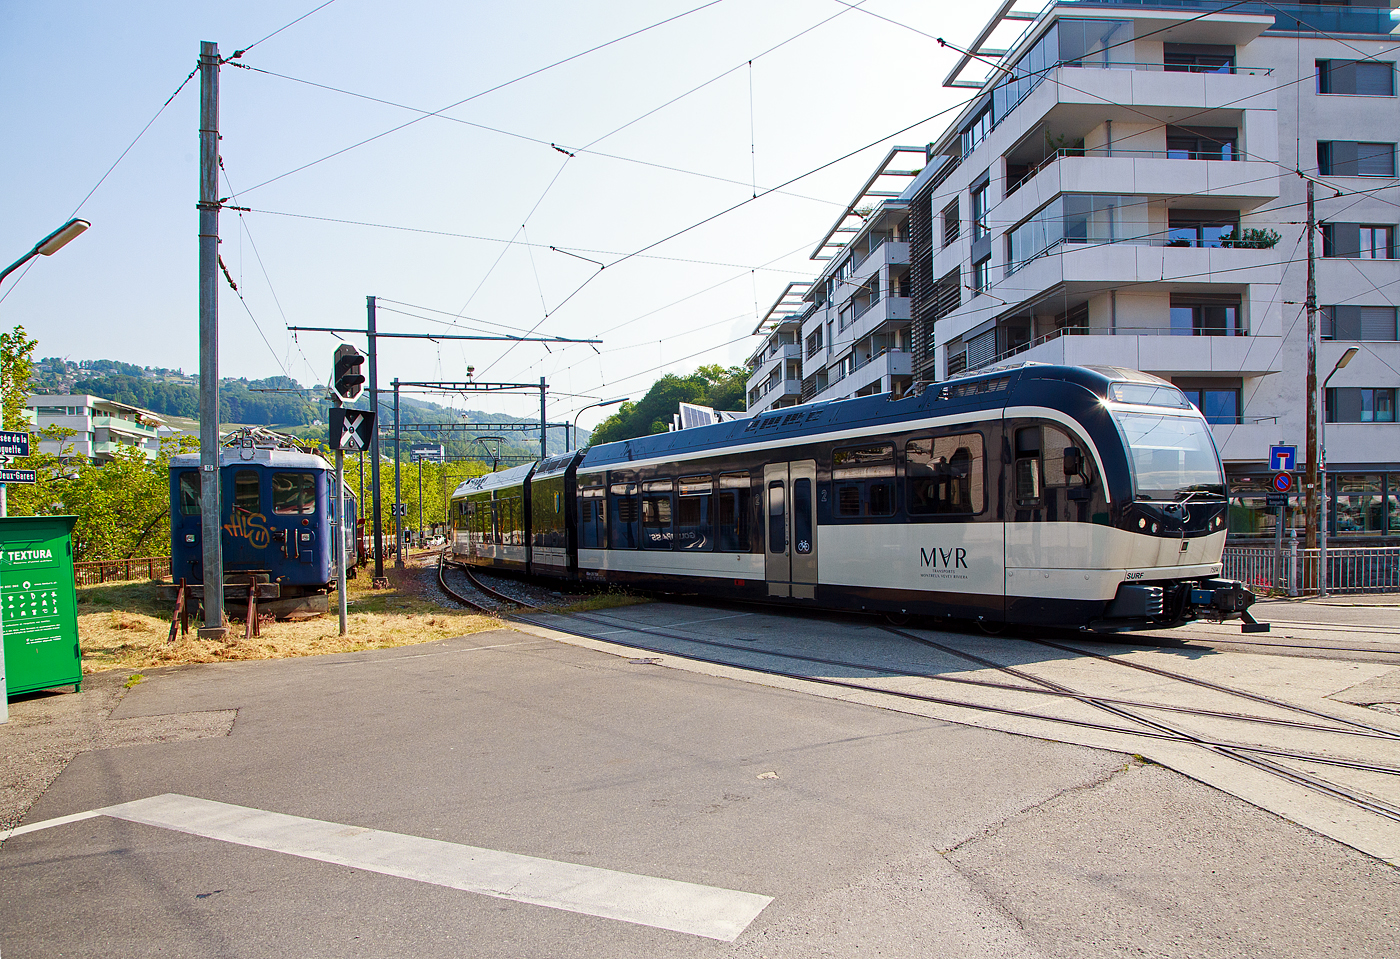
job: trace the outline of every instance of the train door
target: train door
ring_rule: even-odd
[[[249,467],[221,470],[223,481],[223,503],[227,504],[226,522],[223,526],[223,555],[225,571],[256,570],[272,569],[268,549],[271,544],[271,534],[264,498],[262,470]]]
[[[815,505],[816,461],[805,461],[766,465],[764,469],[765,573],[769,596],[814,599],[817,580],[817,547]]]

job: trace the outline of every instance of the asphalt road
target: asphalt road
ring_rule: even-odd
[[[0,955],[25,956],[852,956],[1292,956],[1400,954],[1400,877],[1391,867],[1164,769],[1114,753],[981,729],[694,672],[503,631],[416,647],[288,661],[225,664],[154,671],[120,700],[108,724],[182,715],[203,737],[81,751],[27,813],[29,824],[170,794],[240,807],[195,821],[201,805],[178,799],[166,826],[105,814],[12,836],[0,848]],[[727,941],[645,922],[650,901],[636,891],[613,905],[603,901],[637,877],[695,884],[721,900],[728,892],[772,898]],[[466,875],[495,853],[534,858],[528,871],[471,893],[432,876]],[[562,908],[519,900],[552,881],[550,896],[602,905]],[[602,879],[560,882],[564,863]],[[606,918],[611,908],[642,919]]]

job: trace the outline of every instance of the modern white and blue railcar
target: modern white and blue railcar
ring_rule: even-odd
[[[602,445],[466,482],[453,494],[451,554],[459,562],[574,580],[834,608],[967,618],[987,624],[1028,623],[1113,630],[1169,626],[1201,617],[1244,618],[1255,597],[1238,582],[1221,579],[1227,508],[1224,474],[1207,423],[1179,389],[1161,379],[1129,369],[1029,365],[941,382],[900,401],[881,396],[791,407],[744,420]]]

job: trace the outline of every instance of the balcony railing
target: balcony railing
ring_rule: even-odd
[[[157,428],[141,424],[134,421],[107,415],[95,415],[90,419],[94,427],[103,427],[149,438],[156,438],[158,434]]]
[[[1009,180],[1006,195],[1010,196],[1039,173],[1063,157],[1082,158],[1128,158],[1190,160],[1210,160],[1229,162],[1256,159],[1231,145],[1229,150],[1131,150],[1107,147],[1081,148],[1063,148],[1054,151],[1041,160],[1028,167],[1014,180]]]
[[[1067,0],[1072,3],[1080,1],[1093,6],[1206,11],[1216,10],[1239,14],[1260,14],[1274,16],[1273,30],[1292,32],[1389,34],[1394,26],[1389,6],[1373,7],[1263,2],[1257,0],[1241,3],[1228,3],[1223,0]]]
[[[966,369],[972,370],[991,365],[1030,350],[1067,335],[1122,336],[1192,336],[1205,337],[1212,336],[1241,337],[1250,335],[1247,329],[1223,329],[1155,327],[1130,327],[1118,326],[1113,330],[1101,329],[1097,330],[1082,326],[1067,326],[1046,333],[975,362],[969,362]]]
[[[1061,247],[1086,248],[1109,245],[1126,245],[1171,248],[1230,249],[1272,249],[1277,243],[1278,237],[1276,233],[1270,238],[1246,227],[1241,238],[1223,237],[1217,241],[1198,238],[1193,240],[1174,235],[1171,228],[1165,232],[1109,237],[1061,237],[1043,249],[1021,259],[1007,262],[1005,266],[1005,276],[1010,276],[1031,262],[1059,251]],[[1178,226],[1177,230],[1189,228]]]

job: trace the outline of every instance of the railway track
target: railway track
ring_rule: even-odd
[[[658,653],[720,663],[768,675],[914,701],[1190,745],[1399,823],[1400,806],[1285,763],[1303,763],[1400,778],[1400,766],[1348,757],[1340,744],[1360,738],[1400,744],[1400,731],[1340,716],[1178,673],[1051,641],[1023,640],[1121,668],[1137,669],[1167,680],[1282,712],[1292,717],[1175,704],[1088,692],[895,627],[880,626],[881,631],[1011,677],[1011,682],[876,665],[848,659],[766,650],[749,645],[687,636],[670,630],[620,622],[589,613],[573,613],[568,618],[576,623],[618,629],[700,649],[743,653],[744,662],[726,662],[725,656],[688,654],[673,647],[592,634],[587,628],[569,628],[574,635]],[[880,685],[877,680],[908,678],[956,688],[987,690],[1039,700],[1078,703],[1114,717],[1114,722],[1099,722],[1038,710]],[[441,564],[438,577],[445,592],[465,604],[499,616],[504,605],[516,619],[559,630],[558,622],[544,623],[527,614],[543,612],[543,607],[489,586],[471,568],[458,566],[479,595],[475,600],[446,585]],[[1250,734],[1271,728],[1337,742],[1330,748],[1306,750],[1246,741]],[[1200,733],[1182,724],[1181,719],[1227,721],[1243,731],[1239,738]],[[869,673],[872,681],[816,675],[812,671],[792,667],[797,663]],[[753,664],[754,656],[769,664]]]

